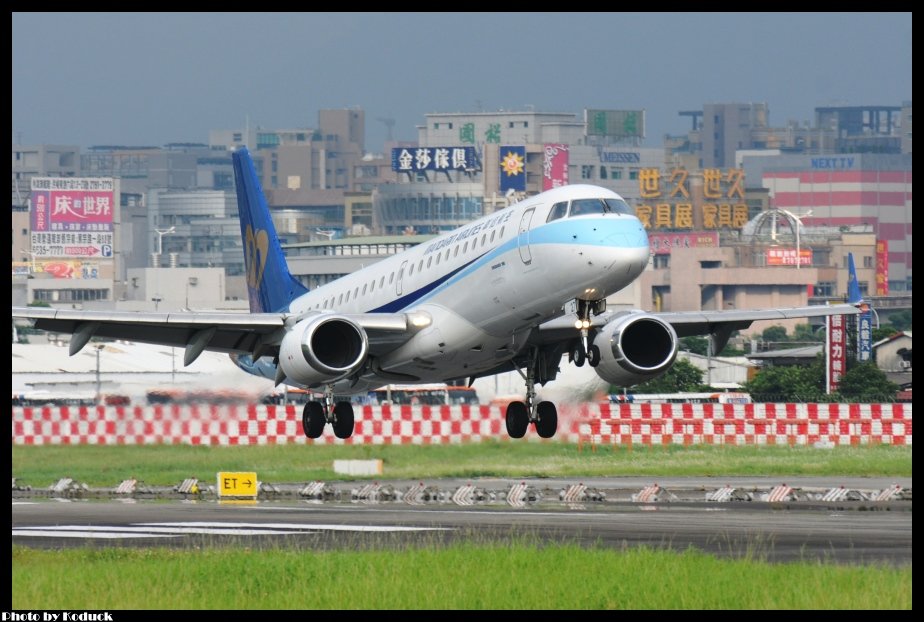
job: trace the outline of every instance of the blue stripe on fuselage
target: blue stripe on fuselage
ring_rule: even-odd
[[[649,246],[648,237],[637,218],[629,217],[610,216],[598,218],[581,217],[557,220],[540,226],[509,240],[500,246],[478,257],[418,289],[370,311],[384,313],[398,312],[435,295],[437,289],[444,285],[450,286],[476,271],[499,256],[517,248],[519,237],[529,235],[529,245],[560,244],[576,244],[588,246],[611,246],[606,240],[617,234],[622,235],[624,242],[617,246],[629,248],[644,247]]]

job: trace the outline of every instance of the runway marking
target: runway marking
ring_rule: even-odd
[[[86,526],[70,525],[39,527],[27,527],[23,529],[40,529],[50,531],[61,531],[65,532],[76,531],[99,532],[148,533],[159,533],[179,535],[190,534],[236,535],[289,535],[295,533],[311,533],[311,526],[303,525],[300,530],[294,531],[290,530],[286,531],[271,528],[261,529],[239,529],[231,528],[224,524],[218,527],[208,528],[203,527],[185,526],[166,522],[165,526],[142,526],[130,525],[108,526]]]
[[[134,533],[107,531],[70,531],[43,529],[12,529],[12,536],[29,537],[81,538],[82,539],[130,539],[153,538],[172,538],[179,537],[179,535],[171,535],[147,533]]]
[[[37,504],[34,502],[33,502],[12,501],[12,506],[20,505],[32,505]]]
[[[320,524],[290,523],[265,523],[243,522],[194,522],[164,523],[138,523],[144,527],[163,527],[224,528],[232,527],[241,528],[254,528],[300,530],[342,531],[357,532],[408,532],[431,531],[442,531],[451,530],[450,528],[366,525]]]
[[[559,517],[563,519],[583,518],[624,517],[638,516],[634,513],[622,512],[595,512],[559,511],[555,512],[526,510],[514,511],[492,510],[474,510],[458,508],[454,509],[437,509],[421,508],[417,506],[412,511],[416,513],[462,515],[514,516],[521,517],[531,516],[542,517]],[[411,508],[389,508],[378,506],[346,506],[324,507],[302,507],[296,506],[286,507],[258,506],[247,509],[265,511],[331,512],[342,512],[346,510],[356,510],[362,512],[373,511],[377,514],[386,513],[407,513]]]

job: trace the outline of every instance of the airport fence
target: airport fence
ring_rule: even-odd
[[[294,443],[335,444],[444,444],[507,438],[502,408],[490,406],[362,406],[355,409],[356,422],[351,439],[337,439],[328,428],[320,439],[308,440],[302,433],[300,406],[218,405],[82,406],[12,407],[12,443],[25,445],[70,444],[122,445],[133,444],[248,445]],[[727,445],[807,445],[912,444],[912,403],[864,404],[626,404],[592,403],[560,407],[557,440],[589,444],[648,445],[692,444]],[[526,438],[538,440],[531,426]]]

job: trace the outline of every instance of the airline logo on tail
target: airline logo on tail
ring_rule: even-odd
[[[246,227],[244,246],[244,255],[246,270],[246,277],[248,286],[254,289],[258,289],[262,283],[264,273],[266,266],[267,254],[269,246],[269,237],[266,231],[262,229],[257,229],[255,233],[252,227],[249,223]]]

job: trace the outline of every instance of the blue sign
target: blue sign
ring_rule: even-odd
[[[526,191],[526,174],[525,170],[526,152],[525,146],[501,146],[499,150],[500,168],[500,182],[499,187],[502,192],[506,192],[510,190],[521,192]]]
[[[455,170],[480,170],[480,165],[473,145],[463,147],[414,147],[392,148],[392,170],[399,172],[448,171]]]
[[[872,311],[868,310],[858,315],[858,336],[857,340],[858,346],[858,361],[862,362],[871,360],[872,336]]]
[[[601,163],[641,163],[640,152],[607,151],[602,151],[600,155]]]
[[[854,157],[813,157],[811,160],[811,169],[833,169],[840,170],[853,169],[856,158]]]

